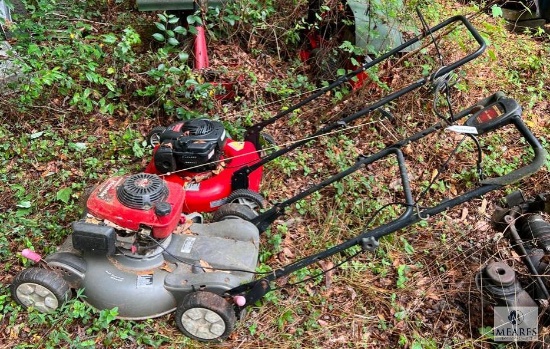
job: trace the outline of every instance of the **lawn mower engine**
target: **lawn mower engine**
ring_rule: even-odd
[[[162,176],[166,181],[176,183],[180,186],[184,187],[186,199],[183,206],[183,213],[202,212],[213,212],[226,203],[247,201],[252,209],[263,208],[264,199],[258,194],[263,170],[261,167],[249,172],[244,185],[240,186],[235,186],[233,176],[235,172],[244,167],[260,161],[259,148],[250,141],[239,142],[231,140],[225,130],[222,123],[203,118],[177,122],[166,127],[160,126],[153,129],[148,136],[148,142],[154,147],[153,158],[146,167],[145,172]]]
[[[161,132],[154,134],[155,140],[159,146],[154,155],[154,163],[156,168],[159,173],[163,174],[180,170],[184,170],[194,172],[199,172],[215,170],[217,166],[227,139],[227,136],[223,125],[219,122],[206,119],[194,119],[187,121],[179,122],[169,126]]]
[[[12,282],[13,298],[26,307],[32,306],[43,312],[53,311],[61,306],[71,295],[71,289],[83,289],[86,302],[98,309],[118,308],[119,318],[142,319],[156,317],[177,310],[176,319],[178,326],[186,335],[202,340],[217,338],[227,331],[231,331],[238,315],[232,298],[225,295],[226,291],[251,280],[258,261],[259,236],[258,229],[250,222],[236,218],[209,224],[196,223],[181,213],[184,197],[183,187],[153,174],[140,173],[133,175],[111,178],[94,189],[87,200],[85,217],[73,224],[73,233],[58,252],[45,258],[45,268],[34,267],[21,271]]]
[[[541,304],[550,301],[550,295],[548,291],[550,271],[550,223],[547,215],[550,211],[550,195],[541,194],[530,200],[525,200],[521,192],[516,191],[506,197],[504,207],[498,207],[493,216],[493,222],[496,228],[504,233],[514,251],[521,257],[527,271],[528,278],[519,279],[516,275],[516,271],[504,261],[493,261],[487,264],[476,276],[476,282],[478,289],[496,305],[511,307],[537,307]]]

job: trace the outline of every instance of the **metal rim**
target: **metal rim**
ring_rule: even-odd
[[[251,209],[257,214],[257,212],[256,210],[261,208],[259,204],[254,200],[246,197],[239,197],[229,202],[232,203],[236,203],[242,205],[247,206]]]
[[[233,204],[238,204],[250,208],[257,216],[259,210],[265,208],[265,200],[262,195],[257,192],[247,189],[238,189],[231,193],[226,199],[226,203]]]
[[[199,307],[195,307],[187,310],[182,314],[181,319],[182,326],[192,335],[205,340],[210,340],[215,339],[223,335],[226,330],[226,323],[220,315],[214,311],[206,308]]]
[[[35,283],[27,282],[22,284],[17,287],[16,292],[17,297],[20,301],[25,307],[33,307],[39,311],[45,313],[52,312],[56,310],[59,306],[59,302],[55,294],[49,289],[39,284]]]
[[[149,140],[150,144],[154,147],[158,145],[160,145],[160,135],[159,133],[155,133],[151,135]]]

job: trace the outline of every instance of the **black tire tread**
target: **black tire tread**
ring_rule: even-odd
[[[213,293],[205,291],[199,291],[188,294],[183,300],[176,310],[176,324],[179,330],[187,336],[193,339],[204,342],[220,342],[227,338],[233,331],[237,320],[235,312],[231,304],[226,301],[223,297]],[[219,337],[212,339],[206,339],[197,337],[187,331],[182,323],[182,316],[186,310],[197,307],[209,309],[215,312],[223,318],[226,325],[225,332]]]
[[[218,210],[213,213],[212,220],[214,222],[218,222],[227,219],[231,216],[238,217],[245,220],[250,221],[258,216],[252,209],[247,206],[235,203],[229,203],[221,206]]]
[[[33,283],[41,285],[49,289],[56,297],[61,305],[69,300],[72,295],[71,288],[65,279],[59,274],[51,270],[37,267],[32,267],[23,270],[17,274],[12,283],[11,290],[12,298],[19,304],[26,308],[27,307],[18,300],[16,291],[19,286],[26,283]]]
[[[154,147],[154,146],[151,142],[151,136],[157,133],[161,133],[165,131],[166,129],[166,127],[162,126],[156,126],[147,134],[147,138],[146,140],[148,145]]]
[[[226,203],[232,203],[239,198],[245,198],[255,202],[258,206],[261,210],[262,209],[266,207],[266,201],[264,197],[260,194],[254,191],[247,189],[238,189],[234,191],[226,198]]]

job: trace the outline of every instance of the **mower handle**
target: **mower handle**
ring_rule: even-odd
[[[461,22],[479,45],[479,47],[472,53],[448,65],[442,67],[425,78],[424,82],[433,81],[476,58],[484,52],[486,48],[486,44],[482,37],[466,18],[461,15],[456,15],[428,29],[425,29],[421,34],[402,44],[394,48],[388,52],[370,61],[365,63],[355,70],[348,73],[340,77],[330,84],[320,89],[308,97],[271,117],[247,128],[244,137],[245,140],[253,143],[257,148],[261,147],[259,140],[261,130],[281,118],[289,114],[339,86],[347,82],[351,81],[354,77],[404,50],[436,32],[456,22]]]
[[[484,179],[480,181],[480,185],[492,185],[503,186],[511,184],[521,179],[537,172],[546,162],[548,154],[530,130],[526,126],[521,117],[522,110],[518,103],[514,99],[508,98],[500,91],[484,99],[457,115],[457,120],[469,115],[472,115],[467,122],[473,125],[477,123],[470,123],[471,120],[476,118],[476,113],[500,102],[504,107],[504,113],[508,112],[510,116],[505,116],[501,122],[499,116],[494,120],[489,120],[485,122],[490,130],[494,130],[509,124],[513,124],[520,134],[526,140],[533,150],[535,156],[529,164],[498,177]],[[485,133],[484,128],[481,128],[481,132]],[[510,112],[505,109],[510,107]]]
[[[308,137],[280,149],[254,163],[239,169],[232,174],[232,190],[247,189],[249,184],[248,177],[250,173],[276,158],[289,152],[311,141],[319,136],[326,134],[366,115],[402,96],[427,84],[465,64],[482,54],[486,47],[484,40],[464,16],[455,16],[429,29],[424,33],[395,48],[387,53],[363,65],[354,71],[343,76],[328,86],[320,90],[304,100],[268,119],[252,126],[247,129],[244,139],[255,144],[257,149],[261,149],[259,142],[259,132],[266,126],[315,99],[326,92],[345,82],[360,73],[383,61],[431,34],[456,22],[462,22],[474,38],[479,44],[477,50],[448,65],[444,66],[433,72],[398,90],[393,92],[362,109],[337,121],[324,126]]]
[[[397,218],[373,229],[366,229],[360,234],[328,249],[303,258],[281,268],[276,269],[265,277],[239,286],[228,291],[230,295],[245,294],[247,304],[252,304],[270,291],[269,283],[276,279],[294,272],[318,261],[341,252],[353,246],[361,246],[363,250],[371,251],[375,249],[380,238],[407,227],[429,217],[440,213],[448,209],[472,200],[536,172],[545,162],[547,154],[533,134],[521,120],[521,108],[515,108],[517,102],[505,96],[501,91],[456,114],[455,121],[466,117],[477,118],[484,109],[490,108],[497,102],[502,102],[512,107],[510,112],[504,109],[504,114],[488,119],[479,119],[485,131],[490,132],[512,123],[535,152],[535,156],[530,164],[499,177],[482,180],[476,188],[451,198],[443,200],[433,206],[420,208],[412,197],[404,158],[400,148],[416,141],[444,128],[448,120],[439,123],[390,146],[373,155],[359,158],[355,165],[311,188],[306,192],[298,195],[283,202],[252,220],[262,233],[276,218],[284,213],[284,208],[314,191],[318,190],[356,171],[360,167],[379,160],[393,154],[397,156],[406,202],[404,203],[405,211]]]

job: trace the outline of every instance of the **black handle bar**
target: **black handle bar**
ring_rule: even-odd
[[[486,49],[486,44],[479,34],[464,16],[455,16],[431,28],[424,33],[395,48],[387,53],[363,65],[358,69],[343,76],[328,86],[320,90],[304,100],[272,117],[249,128],[244,139],[256,145],[257,149],[261,149],[259,142],[259,132],[266,126],[306,104],[328,91],[349,80],[353,77],[398,53],[422,39],[456,22],[462,22],[479,45],[475,51],[448,65],[442,67],[427,76],[421,78],[407,86],[393,92],[355,113],[344,117],[333,123],[326,125],[307,137],[286,147],[282,148],[252,164],[241,168],[232,174],[232,190],[247,189],[249,184],[248,177],[250,173],[276,158],[293,150],[311,141],[317,137],[328,133],[372,112],[398,98],[425,85],[463,65],[479,56]]]
[[[361,234],[321,252],[308,256],[286,266],[275,270],[265,277],[237,287],[228,291],[229,295],[244,294],[248,305],[252,304],[270,291],[270,282],[280,277],[285,276],[314,263],[358,245],[364,250],[371,250],[375,248],[380,238],[407,227],[421,220],[483,195],[534,173],[545,164],[546,152],[533,134],[525,125],[521,119],[521,108],[511,108],[512,112],[505,114],[505,119],[498,119],[503,115],[498,115],[494,118],[483,122],[490,123],[496,119],[500,121],[482,133],[489,133],[510,124],[514,125],[522,137],[529,145],[536,155],[530,163],[503,176],[484,180],[479,182],[479,186],[469,191],[450,199],[444,200],[433,206],[420,208],[414,201],[411,194],[405,161],[400,148],[425,137],[445,127],[448,122],[441,122],[394,144],[373,155],[360,157],[355,164],[347,170],[333,176],[308,190],[306,195],[318,190],[356,171],[363,165],[377,161],[391,155],[397,156],[405,198],[405,212],[392,221],[370,230],[366,228]],[[456,114],[455,120],[459,120],[469,116],[473,118],[477,117],[483,112],[497,103],[506,103],[512,107],[517,106],[516,102],[510,98],[506,98],[501,91]],[[302,193],[279,204],[257,217],[253,222],[261,231],[274,221],[276,217],[284,213],[284,208],[305,196]]]
[[[474,59],[484,52],[486,48],[486,43],[477,31],[465,17],[459,15],[450,18],[431,28],[426,30],[421,34],[371,61],[365,63],[355,70],[348,73],[340,77],[332,83],[314,93],[307,98],[284,110],[269,119],[260,122],[249,127],[246,131],[244,139],[253,143],[258,149],[260,146],[259,137],[262,129],[316,99],[326,93],[345,83],[350,81],[355,77],[383,61],[398,54],[404,50],[436,32],[454,23],[461,22],[480,46],[472,53],[456,61],[449,65],[442,67],[427,78],[430,82],[442,76]]]

